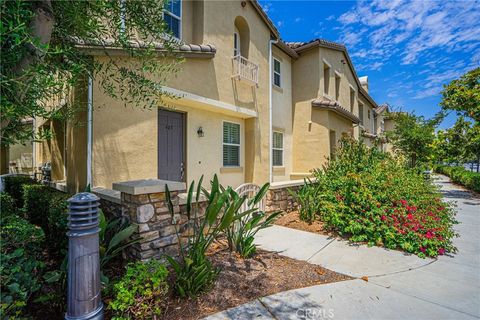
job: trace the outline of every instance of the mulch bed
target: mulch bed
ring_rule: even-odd
[[[316,220],[310,224],[304,221],[300,220],[298,211],[293,211],[288,213],[283,214],[280,218],[275,221],[275,224],[278,225],[295,229],[315,233],[330,236],[335,236],[337,235],[333,232],[326,230],[322,221]]]
[[[221,269],[218,279],[210,290],[196,299],[180,299],[171,294],[166,304],[163,308],[164,312],[162,319],[175,320],[183,320],[200,319],[211,314],[246,303],[255,299],[288,290],[321,284],[352,279],[351,277],[334,272],[316,265],[282,256],[276,253],[260,250],[250,259],[243,259],[236,254],[222,248],[210,256],[212,263]]]

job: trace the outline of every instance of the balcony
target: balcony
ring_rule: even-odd
[[[258,65],[239,55],[232,58],[233,73],[232,78],[244,81],[252,85],[258,86],[258,75],[259,67]]]

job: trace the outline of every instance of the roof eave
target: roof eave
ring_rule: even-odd
[[[355,124],[359,124],[360,123],[360,119],[355,115],[351,112],[345,109],[339,105],[338,104],[334,105],[328,105],[321,103],[320,104],[317,100],[313,100],[312,102],[312,106],[315,107],[321,108],[326,110],[331,111],[351,121]]]

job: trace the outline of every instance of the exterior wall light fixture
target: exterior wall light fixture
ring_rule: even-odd
[[[197,133],[198,137],[204,137],[204,134],[203,127],[200,126],[197,130]]]

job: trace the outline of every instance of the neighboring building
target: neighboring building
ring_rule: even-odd
[[[362,135],[368,143],[382,134],[383,113],[368,93],[368,79],[364,77],[359,79],[346,49],[343,45],[319,39],[306,43],[283,43],[275,27],[256,1],[183,1],[171,14],[175,32],[183,44],[179,50],[185,60],[179,73],[168,81],[166,91],[176,94],[180,98],[167,101],[168,105],[152,110],[126,108],[119,102],[110,98],[101,91],[97,79],[89,85],[87,80],[73,89],[70,97],[63,102],[94,106],[90,124],[87,111],[80,112],[75,119],[66,124],[37,121],[38,131],[46,126],[56,133],[56,138],[39,146],[34,160],[38,164],[47,161],[52,162],[52,180],[66,181],[69,191],[80,191],[89,183],[92,187],[111,188],[113,182],[153,178],[185,181],[198,180],[203,174],[207,181],[217,173],[222,184],[235,187],[245,182],[264,183],[298,179],[310,175],[310,171],[323,165],[333,151],[342,135],[347,134],[359,139]],[[104,49],[85,44],[79,46],[99,61],[106,59]],[[133,60],[116,52],[119,65],[131,66]]]

